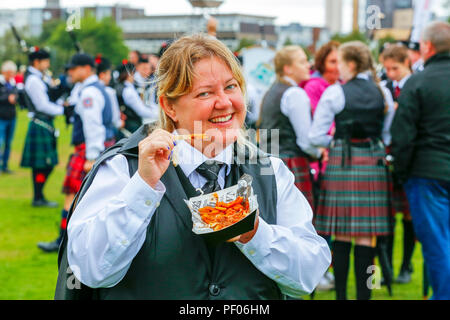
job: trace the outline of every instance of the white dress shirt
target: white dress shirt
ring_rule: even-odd
[[[38,70],[31,66],[29,66],[28,69],[30,73],[27,78],[24,88],[28,96],[31,100],[37,112],[41,112],[50,116],[62,115],[64,112],[63,106],[52,102],[49,99],[48,93],[48,89],[46,85],[43,80],[43,74]]]
[[[392,137],[390,133],[390,129],[393,119],[395,115],[395,103],[390,90],[386,86],[388,82],[383,80],[380,84],[382,88],[385,95],[385,99],[388,107],[388,111],[385,117],[385,119],[382,134],[383,143],[387,146],[391,145]],[[407,75],[399,81],[393,81],[393,85],[394,91],[397,86],[401,90],[411,75]]]
[[[341,84],[337,83],[330,86],[325,90],[320,99],[316,109],[313,122],[309,134],[309,138],[312,145],[319,147],[328,147],[333,139],[333,136],[328,134],[329,129],[334,120],[335,116],[343,110],[346,102],[344,93]],[[392,121],[394,111],[394,102],[388,89],[382,86],[381,87],[384,96],[384,100],[388,107],[384,119],[382,134],[383,140],[385,136],[389,134],[389,128]],[[362,79],[369,80],[369,75],[366,73],[361,73],[356,76]]]
[[[68,262],[76,277],[83,283],[91,287],[112,287],[121,281],[126,274],[134,258],[144,243],[147,227],[165,192],[165,187],[160,180],[154,189],[146,184],[137,171],[130,179],[126,157],[117,155],[102,165],[84,197],[78,204],[68,225]],[[294,184],[294,176],[279,158],[270,157],[276,180],[277,192],[277,225],[268,224],[259,216],[259,227],[253,238],[246,244],[235,242],[240,251],[262,272],[277,283],[281,291],[285,294],[296,297],[312,292],[331,263],[331,256],[329,248],[325,240],[317,234],[312,224],[312,210],[304,196]],[[207,181],[194,170],[208,158],[183,140],[177,146],[180,160],[178,164],[195,188],[199,188]],[[223,188],[225,180],[225,174],[230,172],[232,157],[232,148],[230,146],[213,159],[226,163],[219,173],[219,185]]]
[[[86,150],[86,159],[91,160],[95,160],[105,148],[104,144],[106,139],[106,129],[103,123],[103,110],[105,106],[105,100],[103,95],[98,88],[89,85],[99,80],[97,75],[92,75],[84,80],[79,88],[80,97],[75,106],[75,111],[80,117],[83,124],[83,133],[85,138]]]
[[[135,111],[137,115],[143,119],[157,119],[159,115],[156,111],[150,108],[146,105],[144,103],[140,97],[136,89],[132,83],[125,81],[124,84],[124,88],[122,94],[123,99],[125,104]]]
[[[311,114],[311,107],[309,98],[304,90],[298,86],[296,82],[285,75],[284,79],[293,85],[283,93],[281,100],[280,107],[282,114],[288,117],[296,135],[296,142],[300,149],[315,158],[320,158],[320,150],[311,145],[308,136],[309,131],[312,123]]]

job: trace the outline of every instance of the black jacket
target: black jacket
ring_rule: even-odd
[[[450,52],[437,54],[428,59],[422,72],[412,75],[405,85],[399,98],[399,106],[397,110],[391,127],[392,141],[392,153],[394,157],[394,171],[398,181],[402,183],[411,176],[450,181]]]
[[[1,77],[0,82],[0,119],[5,120],[11,120],[15,118],[16,116],[16,109],[15,104],[11,104],[8,100],[9,95],[11,94],[15,94],[17,99],[17,90],[15,86],[16,85],[12,85],[12,89],[8,89],[6,86],[6,83],[3,77]]]

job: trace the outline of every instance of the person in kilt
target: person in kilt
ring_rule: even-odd
[[[335,84],[326,89],[317,107],[309,137],[312,144],[318,147],[330,147],[328,163],[324,177],[315,219],[315,227],[320,235],[334,235],[333,250],[333,267],[335,275],[336,296],[338,300],[347,299],[347,281],[352,240],[355,239],[354,259],[357,299],[371,299],[371,290],[367,284],[369,274],[367,273],[368,267],[374,263],[376,237],[390,234],[390,200],[387,170],[385,162],[385,149],[381,139],[385,115],[384,91],[377,85],[373,62],[369,48],[360,41],[344,43],[338,50],[338,64],[341,77],[345,85]],[[327,133],[334,120],[336,127],[334,138]]]
[[[34,195],[32,203],[33,207],[58,207],[56,202],[48,201],[43,194],[43,189],[46,182],[54,167],[58,162],[56,143],[58,133],[54,126],[53,120],[55,116],[64,114],[64,107],[60,104],[50,101],[49,94],[50,84],[46,82],[45,72],[50,66],[50,54],[45,50],[33,46],[29,55],[29,65],[25,74],[24,96],[26,105],[30,112],[31,119],[29,124],[22,156],[21,163],[21,167],[28,167],[32,169],[32,176]]]
[[[393,190],[392,195],[394,214],[400,211],[403,215],[403,258],[401,268],[398,276],[395,281],[398,283],[407,283],[411,282],[412,265],[411,261],[415,246],[416,239],[415,237],[409,205],[403,186],[393,182]],[[395,109],[398,109],[398,99],[402,89],[412,74],[411,65],[408,54],[408,49],[402,44],[393,44],[386,49],[383,53],[383,62],[387,75],[389,79],[385,85],[390,92],[395,103]],[[392,264],[392,256],[394,239],[392,234],[388,242],[391,266]],[[390,147],[391,138],[389,134],[388,141],[385,141],[387,154],[390,154],[391,145]],[[395,216],[393,221],[395,224]],[[395,182],[393,179],[390,180]]]
[[[296,186],[300,189],[312,207],[314,207],[312,188],[312,180],[310,174],[309,159],[320,159],[324,150],[310,146],[308,135],[311,124],[311,110],[310,101],[304,90],[297,85],[302,81],[308,80],[310,76],[309,71],[310,67],[306,55],[301,47],[293,45],[285,47],[277,52],[274,59],[275,69],[278,78],[265,95],[262,102],[258,128],[260,133],[260,147],[272,153],[277,153],[294,174]],[[278,129],[278,138],[275,134]]]
[[[72,136],[72,143],[75,148],[74,153],[70,157],[67,166],[66,176],[63,185],[63,193],[66,194],[64,205],[61,216],[60,231],[58,238],[51,242],[42,242],[38,243],[38,247],[46,252],[53,252],[58,251],[67,223],[66,223],[68,211],[76,193],[79,191],[82,182],[84,178],[101,152],[115,143],[112,105],[108,94],[105,89],[105,85],[99,79],[95,72],[95,62],[93,58],[86,54],[79,53],[73,56],[68,66],[73,81],[81,83],[79,90],[79,98],[75,106],[74,118]]]

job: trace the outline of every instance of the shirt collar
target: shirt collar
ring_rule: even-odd
[[[404,85],[411,75],[410,74],[406,76],[399,81],[395,81],[394,79],[393,84],[394,88],[398,86],[400,90],[401,89],[402,89]]]
[[[38,77],[42,77],[43,73],[42,75],[42,72],[35,68],[31,66],[29,66],[28,69],[31,73],[40,76]]]
[[[183,140],[179,140],[177,143],[179,162],[181,168],[187,177],[199,166],[207,160],[214,160],[226,164],[226,175],[228,175],[231,170],[231,166],[233,155],[233,144],[231,144],[224,149],[221,153],[217,155],[213,158],[209,158],[195,148],[190,144]],[[173,134],[178,134],[174,130]]]
[[[298,86],[298,85],[294,80],[287,76],[284,76],[283,78],[292,85],[294,86]]]
[[[357,74],[356,78],[364,79],[365,80],[369,80],[369,73],[367,72],[362,72],[358,74]]]
[[[137,71],[136,71],[134,75],[134,81],[138,86],[142,86],[146,84],[149,81],[147,80]]]
[[[97,81],[98,81],[98,76],[94,74],[92,75],[87,78],[82,82],[83,86],[84,87]]]

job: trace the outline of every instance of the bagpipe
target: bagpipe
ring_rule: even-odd
[[[48,89],[47,91],[50,102],[67,101],[73,87],[73,84],[67,81],[67,75],[63,74],[56,79],[53,78],[51,72],[47,71],[43,76],[43,80]],[[26,42],[19,34],[14,25],[10,23],[12,32],[19,45],[19,50],[25,54],[29,55],[39,50],[39,47],[35,46],[28,46]],[[26,94],[24,88],[24,84],[22,84],[17,86],[18,92],[18,102],[22,110],[23,109],[27,109],[30,111],[34,111],[34,107],[30,99]],[[66,30],[68,33],[77,53],[83,52],[81,46],[77,40],[75,35],[72,29],[68,28]],[[66,124],[69,124],[73,115],[74,106],[69,106],[64,107],[64,113],[66,120]]]

